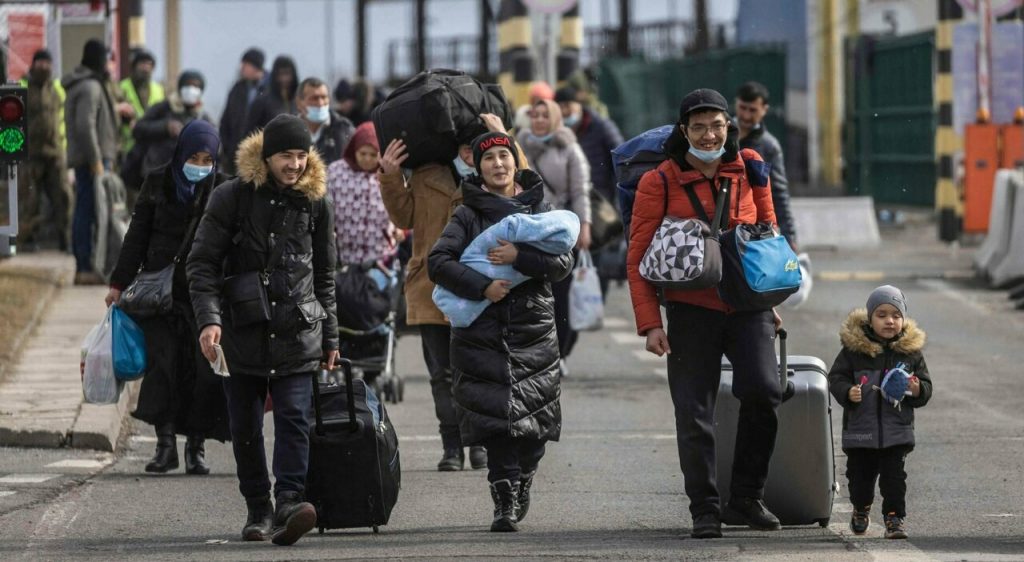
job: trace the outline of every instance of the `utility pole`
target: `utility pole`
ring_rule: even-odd
[[[579,68],[580,54],[584,40],[584,32],[583,23],[580,13],[579,2],[576,5],[562,15],[560,34],[560,51],[557,56],[556,63],[556,82],[561,87],[567,79]]]
[[[616,52],[618,56],[627,57],[630,55],[630,35],[629,30],[631,23],[631,0],[619,0],[619,27],[616,39]]]
[[[165,0],[165,17],[166,27],[165,36],[166,62],[166,79],[167,83],[174,83],[180,71],[180,9],[179,0]]]
[[[710,47],[710,35],[707,6],[706,0],[694,0],[694,8],[696,28],[696,34],[694,48],[697,53],[706,52]]]
[[[493,20],[493,15],[489,0],[479,0],[480,22],[480,39],[478,45],[478,75],[481,77],[489,77],[491,73],[489,64],[491,32],[490,27]]]
[[[522,0],[502,0],[497,18],[498,28],[498,43],[500,63],[498,81],[513,108],[528,103],[529,99],[528,92],[530,83],[535,77],[535,61],[530,52],[532,41],[532,28],[528,11]]]
[[[357,0],[356,7],[356,13],[357,35],[356,39],[357,45],[357,73],[359,78],[364,78],[367,74],[367,42],[366,29],[367,25],[366,10],[368,0]]]
[[[426,46],[426,0],[415,0],[415,20],[416,38],[417,46],[416,50],[417,62],[417,72],[426,70],[427,65]]]

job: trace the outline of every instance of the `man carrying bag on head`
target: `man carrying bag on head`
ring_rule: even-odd
[[[217,360],[217,345],[221,346],[231,374],[225,381],[233,446],[241,492],[246,500],[249,515],[243,531],[244,540],[273,540],[274,544],[291,545],[316,525],[316,512],[312,505],[303,500],[309,453],[309,422],[313,377],[324,365],[331,370],[339,354],[333,273],[336,259],[332,207],[326,199],[326,167],[314,149],[307,127],[297,116],[279,115],[240,144],[237,157],[238,177],[214,189],[186,265],[203,354],[210,362]],[[275,437],[274,464],[276,513],[271,498],[262,431],[264,403],[269,392],[273,400]]]

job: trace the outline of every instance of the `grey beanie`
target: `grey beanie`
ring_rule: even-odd
[[[901,290],[891,285],[883,285],[873,290],[869,296],[867,302],[867,307],[868,317],[870,318],[877,307],[884,304],[889,304],[897,308],[904,317],[906,317],[908,308],[906,298]]]

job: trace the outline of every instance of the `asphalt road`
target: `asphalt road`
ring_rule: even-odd
[[[308,535],[291,549],[238,540],[245,514],[228,445],[210,443],[211,476],[189,478],[182,473],[154,476],[142,472],[153,446],[152,428],[142,427],[119,458],[64,451],[0,450],[0,560],[263,560],[516,558],[520,559],[863,560],[1024,560],[1022,468],[1024,464],[1024,416],[1021,409],[1024,315],[1013,311],[1002,293],[989,292],[973,282],[943,279],[933,271],[963,268],[965,259],[940,247],[923,252],[906,243],[882,257],[875,253],[815,253],[815,268],[834,281],[818,280],[810,301],[799,310],[784,312],[792,354],[820,356],[829,365],[838,351],[837,327],[851,308],[862,305],[871,289],[880,284],[873,270],[902,287],[910,300],[910,313],[930,335],[926,355],[935,385],[934,400],[917,414],[917,449],[908,458],[908,541],[883,540],[876,506],[868,536],[852,538],[847,528],[849,511],[841,450],[836,459],[841,490],[830,527],[791,527],[772,534],[728,527],[722,540],[698,541],[689,538],[690,521],[675,449],[673,415],[662,361],[643,353],[642,339],[634,336],[625,288],[612,290],[605,330],[582,335],[563,385],[564,432],[561,442],[551,444],[540,469],[530,516],[518,534],[488,534],[491,508],[484,472],[436,473],[440,447],[417,337],[405,337],[399,341],[399,370],[407,376],[406,401],[389,409],[402,443],[403,487],[390,523],[376,536],[366,529]],[[42,482],[5,482],[3,476],[56,475]],[[75,459],[89,463],[52,464]],[[841,412],[832,413],[838,429]]]

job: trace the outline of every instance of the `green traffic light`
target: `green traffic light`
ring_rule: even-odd
[[[0,151],[10,154],[16,153],[22,150],[25,144],[25,135],[20,129],[14,128],[0,130]]]

